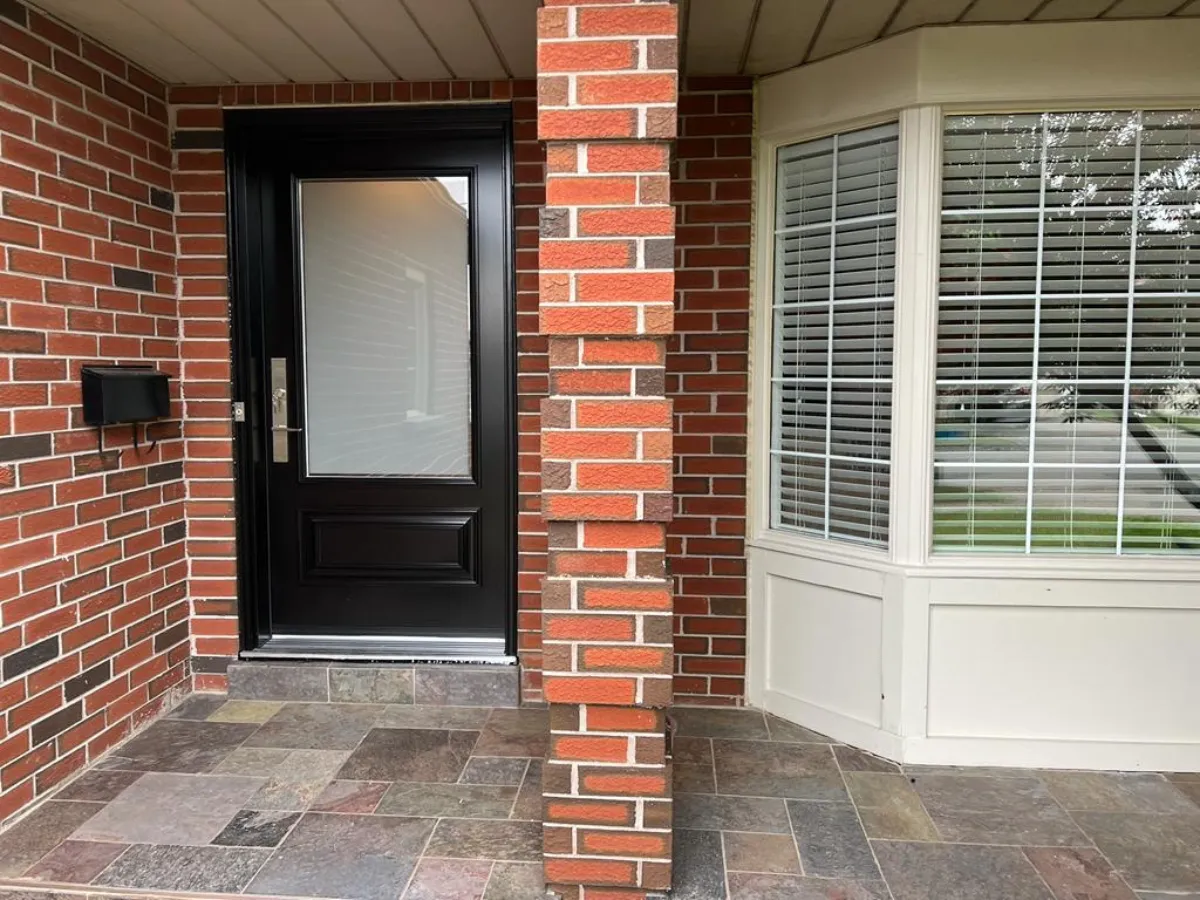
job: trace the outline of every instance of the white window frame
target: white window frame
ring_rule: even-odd
[[[1059,578],[1084,575],[1102,580],[1133,580],[1152,576],[1178,580],[1196,578],[1197,561],[1186,556],[1061,553],[1028,554],[933,552],[934,428],[941,208],[943,117],[987,113],[1029,114],[1110,109],[1159,109],[1200,108],[1200,98],[1096,98],[1092,99],[926,104],[771,134],[757,141],[751,331],[751,385],[748,450],[749,482],[747,541],[750,546],[902,575],[915,573],[927,577]],[[888,548],[877,548],[771,527],[771,471],[773,323],[776,165],[779,148],[898,120],[900,131],[898,178],[891,468]]]

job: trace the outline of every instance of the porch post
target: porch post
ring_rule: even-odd
[[[542,404],[543,509],[551,544],[543,595],[544,696],[551,705],[551,751],[544,767],[546,882],[568,900],[635,898],[671,887],[671,777],[664,724],[672,693],[672,593],[665,567],[665,525],[672,513],[672,408],[665,396],[665,352],[673,320],[675,219],[670,200],[669,155],[676,128],[677,68],[677,10],[668,0],[546,0],[538,16],[539,136],[548,147],[547,199],[540,224],[540,326],[549,339],[550,395]]]

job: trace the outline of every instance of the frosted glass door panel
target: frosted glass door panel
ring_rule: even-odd
[[[469,238],[469,181],[464,177],[376,181],[303,181],[300,186],[302,258],[306,464],[309,476],[467,477],[471,474]]]

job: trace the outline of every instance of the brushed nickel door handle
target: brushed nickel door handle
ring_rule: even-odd
[[[287,378],[287,358],[271,358],[270,370],[271,392],[271,430],[272,460],[277,463],[287,463],[289,459],[289,434],[302,432],[301,428],[289,426]]]

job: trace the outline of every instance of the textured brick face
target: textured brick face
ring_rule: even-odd
[[[176,237],[165,85],[76,33],[12,0],[0,12],[0,429],[0,717],[0,820],[16,811],[101,754],[161,709],[169,691],[187,678],[188,643],[182,442],[180,436]],[[88,364],[152,363],[173,377],[171,419],[152,425],[134,449],[129,426],[105,428],[101,453],[97,431],[81,421],[80,368]]]

